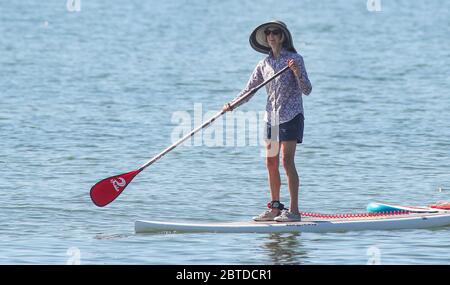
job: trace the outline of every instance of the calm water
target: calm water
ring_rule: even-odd
[[[119,3],[81,0],[80,12],[69,12],[64,1],[3,1],[0,5],[0,188],[0,264],[64,264],[79,261],[84,264],[365,264],[375,259],[384,264],[450,264],[450,229],[322,234],[230,234],[134,235],[134,221],[138,219],[208,221],[244,221],[263,210],[269,198],[264,161],[260,155],[261,147],[252,145],[241,147],[204,145],[177,149],[140,174],[117,201],[104,208],[97,208],[90,202],[89,189],[97,180],[137,168],[171,143],[171,136],[178,123],[171,120],[176,111],[194,114],[194,104],[202,104],[203,113],[219,110],[224,103],[234,98],[247,81],[251,71],[262,56],[250,48],[247,37],[256,25],[275,18],[284,20],[292,31],[296,47],[304,57],[314,92],[304,100],[306,115],[304,144],[299,147],[296,160],[301,177],[301,209],[305,211],[359,212],[371,201],[422,205],[441,200],[450,200],[450,37],[450,5],[437,1],[381,1],[381,12],[369,12],[365,0],[341,1],[283,1],[274,5],[269,1],[130,1]],[[241,111],[256,112],[264,108],[266,92],[259,92]],[[289,200],[285,181],[282,187],[283,202]]]

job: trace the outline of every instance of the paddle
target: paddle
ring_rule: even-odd
[[[93,186],[90,191],[90,195],[93,202],[96,206],[102,207],[107,205],[116,199],[133,179],[137,175],[142,171],[189,138],[191,137],[200,130],[207,127],[219,117],[223,115],[226,111],[222,110],[200,126],[196,128],[147,162],[138,169],[133,171],[106,178],[100,181]],[[265,81],[249,91],[244,95],[230,105],[231,109],[250,96],[255,93],[261,88],[288,69],[290,69],[288,65]]]

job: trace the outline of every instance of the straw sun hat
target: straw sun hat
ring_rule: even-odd
[[[277,28],[281,30],[284,36],[283,47],[292,52],[296,52],[295,48],[294,48],[291,34],[286,25],[286,24],[281,21],[275,20],[277,21],[271,21],[260,25],[254,29],[250,36],[249,41],[252,48],[259,52],[267,54],[272,50],[267,42],[265,33],[264,33],[267,28],[273,28],[271,29]]]

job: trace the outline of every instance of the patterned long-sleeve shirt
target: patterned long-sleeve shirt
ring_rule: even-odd
[[[268,95],[267,99],[265,119],[266,122],[277,122],[280,124],[289,121],[299,114],[304,112],[303,107],[302,94],[309,95],[312,89],[312,87],[307,74],[302,56],[297,53],[292,52],[282,49],[278,58],[275,58],[271,52],[267,57],[259,62],[253,72],[246,86],[231,103],[234,102],[250,90],[269,78],[286,66],[290,58],[293,58],[301,71],[301,77],[295,76],[293,72],[289,70],[285,72],[270,82],[265,87]],[[250,100],[253,94],[234,107],[236,107]],[[277,115],[278,113],[278,121],[276,119]]]

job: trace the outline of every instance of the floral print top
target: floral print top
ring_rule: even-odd
[[[278,58],[275,58],[271,52],[267,57],[259,62],[253,72],[246,86],[231,103],[232,103],[245,94],[250,90],[263,82],[285,67],[289,59],[293,58],[296,62],[302,74],[301,78],[296,77],[291,70],[285,72],[270,82],[265,87],[268,95],[266,107],[265,121],[270,122],[274,125],[280,124],[291,120],[300,113],[304,113],[303,107],[302,94],[308,95],[311,93],[312,87],[307,74],[302,56],[297,53],[291,52],[285,49],[282,49]],[[250,100],[253,94],[234,107],[236,107]]]

